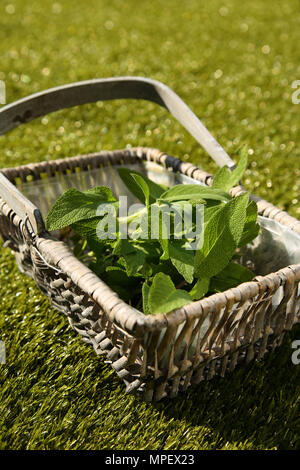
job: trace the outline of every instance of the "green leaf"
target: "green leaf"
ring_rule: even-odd
[[[182,277],[178,272],[174,265],[171,263],[170,259],[165,261],[158,260],[158,262],[156,263],[151,263],[152,273],[152,279],[156,274],[160,273],[163,273],[170,276],[175,286],[181,283],[182,283]]]
[[[248,163],[248,154],[246,149],[241,150],[241,156],[238,164],[236,168],[231,172],[226,165],[220,169],[215,176],[212,184],[212,188],[213,188],[225,191],[229,191],[234,186],[238,185],[247,167]]]
[[[254,273],[238,263],[230,262],[223,270],[211,279],[210,289],[214,292],[222,292],[233,287],[235,287],[241,283],[251,281],[255,275]]]
[[[103,257],[104,255],[105,250],[108,248],[111,242],[107,240],[95,239],[86,237],[84,238],[87,238],[87,244],[90,250],[92,250],[97,258]]]
[[[169,259],[170,255],[169,254],[169,240],[165,238],[159,238],[159,240],[161,247],[163,251],[162,255],[160,256],[160,260],[164,261]]]
[[[195,252],[195,276],[199,278],[209,278],[222,271],[231,259],[240,241],[244,226],[246,217],[246,210],[249,198],[249,194],[245,193],[233,199],[218,211],[213,214],[204,229],[204,238],[203,247]]]
[[[170,260],[177,270],[183,277],[188,283],[192,283],[194,278],[193,276],[194,272],[194,254],[193,250],[188,250],[184,248],[185,240],[173,240],[169,242],[169,252]]]
[[[210,279],[208,278],[201,278],[203,279],[199,279],[190,291],[189,293],[193,300],[198,300],[202,298],[208,291],[210,286]]]
[[[192,298],[189,293],[183,290],[176,289],[171,279],[171,277],[162,273],[159,273],[154,276],[152,284],[149,291],[148,300],[149,310],[151,314],[168,313],[187,304],[192,302]]]
[[[157,237],[161,247],[162,251],[160,258],[160,260],[169,260],[169,241],[170,233],[168,233],[166,222],[163,216],[162,212],[158,211],[153,218],[153,212],[151,211],[152,216],[150,220],[151,224],[151,234],[153,237]],[[152,208],[154,207],[159,208],[158,204],[153,204]]]
[[[137,278],[128,276],[125,270],[118,266],[110,266],[106,268],[106,272],[103,276],[104,281],[125,301],[130,302],[133,296],[140,292],[140,286]]]
[[[46,220],[46,226],[47,230],[57,230],[73,224],[80,221],[94,218],[99,205],[104,204],[115,203],[116,200],[113,195],[111,190],[103,186],[99,186],[84,192],[81,192],[74,188],[67,191],[56,200],[49,213]]]
[[[136,182],[140,187],[143,192],[144,196],[144,201],[143,201],[147,208],[149,207],[150,195],[150,191],[148,183],[145,180],[141,175],[131,173],[131,175]]]
[[[148,303],[149,299],[149,294],[150,288],[147,283],[148,282],[144,282],[142,288],[143,306],[143,311],[145,315],[147,315],[151,314]]]
[[[220,203],[211,207],[205,207],[204,212],[204,224],[207,224],[211,218],[213,216],[220,210],[225,207],[225,203]]]
[[[184,200],[196,200],[200,203],[204,203],[206,199],[209,199],[221,201],[227,201],[231,200],[231,196],[227,193],[218,189],[214,189],[210,187],[196,184],[180,184],[172,187],[160,195],[159,202],[169,202]]]
[[[255,238],[256,238],[260,231],[260,226],[257,222],[258,212],[257,205],[255,201],[251,201],[248,205],[246,213],[246,220],[243,232],[240,240],[238,246],[241,247],[249,243]]]
[[[124,258],[126,268],[127,276],[131,276],[137,273],[143,266],[146,260],[146,255],[144,251],[140,248],[139,248],[127,239],[120,239],[116,244],[114,249],[113,254]]]
[[[136,175],[143,179],[149,188],[149,203],[151,204],[155,202],[165,190],[165,188],[155,183],[151,180],[145,176],[138,172],[130,169],[124,168],[120,168],[117,170],[120,177],[129,190],[142,202],[145,203],[145,196],[144,191],[139,183],[135,180],[134,175]]]
[[[158,241],[154,240],[137,240],[139,241],[134,241],[134,244],[140,248],[142,250],[143,250],[147,258],[147,260],[151,261],[154,260],[158,260],[160,255],[160,249]]]
[[[86,238],[97,241],[97,240],[102,241],[110,242],[114,242],[117,237],[116,230],[117,232],[117,228],[116,224],[112,224],[112,231],[108,230],[100,233],[107,233],[107,238],[99,238],[99,234],[97,228],[100,221],[102,226],[113,222],[113,219],[107,216],[104,217],[96,217],[89,219],[85,220],[81,220],[75,223],[71,224],[72,229],[77,233]]]

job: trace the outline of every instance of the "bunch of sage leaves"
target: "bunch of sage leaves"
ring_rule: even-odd
[[[232,172],[225,166],[217,172],[211,187],[194,184],[180,184],[167,188],[158,184],[136,171],[125,168],[118,168],[119,176],[134,196],[143,203],[143,207],[124,217],[119,214],[119,202],[108,187],[100,186],[82,192],[74,188],[68,190],[54,203],[47,217],[46,226],[49,231],[64,229],[68,227],[72,229],[75,255],[85,260],[91,269],[105,281],[124,300],[136,308],[143,309],[145,314],[167,313],[212,293],[220,292],[252,279],[255,274],[236,262],[238,250],[253,240],[258,234],[260,229],[257,220],[257,207],[255,201],[249,201],[249,193],[246,192],[234,198],[229,194],[230,189],[239,183],[247,167],[247,151],[243,149],[238,165]],[[191,234],[183,232],[176,224],[176,208],[181,210],[187,203],[190,207],[191,229],[195,228],[195,219],[198,206],[202,207],[202,243],[195,244]],[[158,217],[155,228],[157,236],[153,236],[153,212],[169,205],[175,210],[170,215],[171,223],[166,237],[163,216]],[[114,230],[108,234],[105,229],[112,219],[114,223]],[[130,237],[124,237],[122,229],[131,225]]]

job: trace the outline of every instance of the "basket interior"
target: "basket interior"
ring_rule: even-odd
[[[43,174],[39,180],[21,182],[17,182],[18,187],[24,195],[38,207],[45,218],[51,207],[58,197],[68,189],[74,187],[82,191],[101,185],[110,187],[116,197],[127,195],[129,205],[139,202],[128,190],[118,175],[117,168],[124,167],[136,170],[146,175],[155,182],[169,186],[180,183],[191,184],[204,184],[179,173],[175,173],[153,162],[141,160],[132,164],[111,164],[90,170],[57,172],[54,177]],[[300,263],[300,236],[289,228],[272,219],[259,216],[259,222],[261,226],[261,234],[242,251],[241,263],[245,265],[251,264],[252,268],[257,275],[265,275],[290,265]]]
[[[18,189],[32,202],[39,208],[43,216],[46,217],[51,207],[60,195],[70,188],[75,188],[81,191],[87,190],[93,187],[103,185],[111,188],[114,195],[118,198],[127,195],[129,204],[139,202],[129,191],[119,176],[117,170],[119,168],[127,168],[135,170],[147,176],[157,183],[169,186],[180,183],[191,183],[204,184],[179,173],[175,173],[166,169],[155,162],[141,161],[131,164],[122,163],[122,164],[109,165],[98,168],[81,171],[69,172],[71,171],[57,172],[55,176],[41,175],[41,179],[29,181],[21,181],[17,182]]]

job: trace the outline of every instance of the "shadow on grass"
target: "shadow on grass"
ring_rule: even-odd
[[[292,345],[293,341],[300,338],[300,325],[296,325],[292,331],[285,335],[282,345],[274,351],[266,355],[263,360],[253,362],[241,366],[224,378],[215,378],[209,382],[203,382],[190,388],[187,392],[181,394],[173,400],[165,400],[154,405],[157,410],[164,411],[165,417],[184,420],[192,426],[205,426],[211,429],[211,441],[217,444],[219,448],[229,443],[236,443],[247,442],[256,448],[300,449],[300,420],[299,407],[300,385],[300,365],[293,364],[291,358],[293,352]]]

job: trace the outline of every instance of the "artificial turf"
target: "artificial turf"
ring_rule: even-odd
[[[0,4],[0,80],[5,82],[8,102],[49,87],[91,78],[124,75],[147,76],[167,83],[187,102],[234,159],[242,145],[248,145],[250,164],[244,181],[247,188],[300,218],[299,119],[300,104],[292,104],[292,82],[300,79],[300,9],[298,0],[271,0],[242,2],[238,0],[175,1],[93,0],[88,2],[21,0],[8,0]],[[6,345],[6,364],[0,365],[0,449],[300,449],[300,421],[299,412],[300,366],[292,363],[292,341],[300,338],[300,327],[295,327],[285,338],[282,346],[259,362],[243,366],[225,378],[201,383],[172,400],[165,400],[157,404],[147,404],[124,394],[125,388],[108,365],[69,328],[66,318],[53,310],[33,282],[20,273],[9,250],[0,249],[0,338]],[[0,138],[0,167],[97,151],[138,145],[156,147],[170,154],[201,165],[207,170],[215,172],[215,167],[203,150],[164,110],[153,104],[130,100],[83,106],[59,112],[21,127]]]

